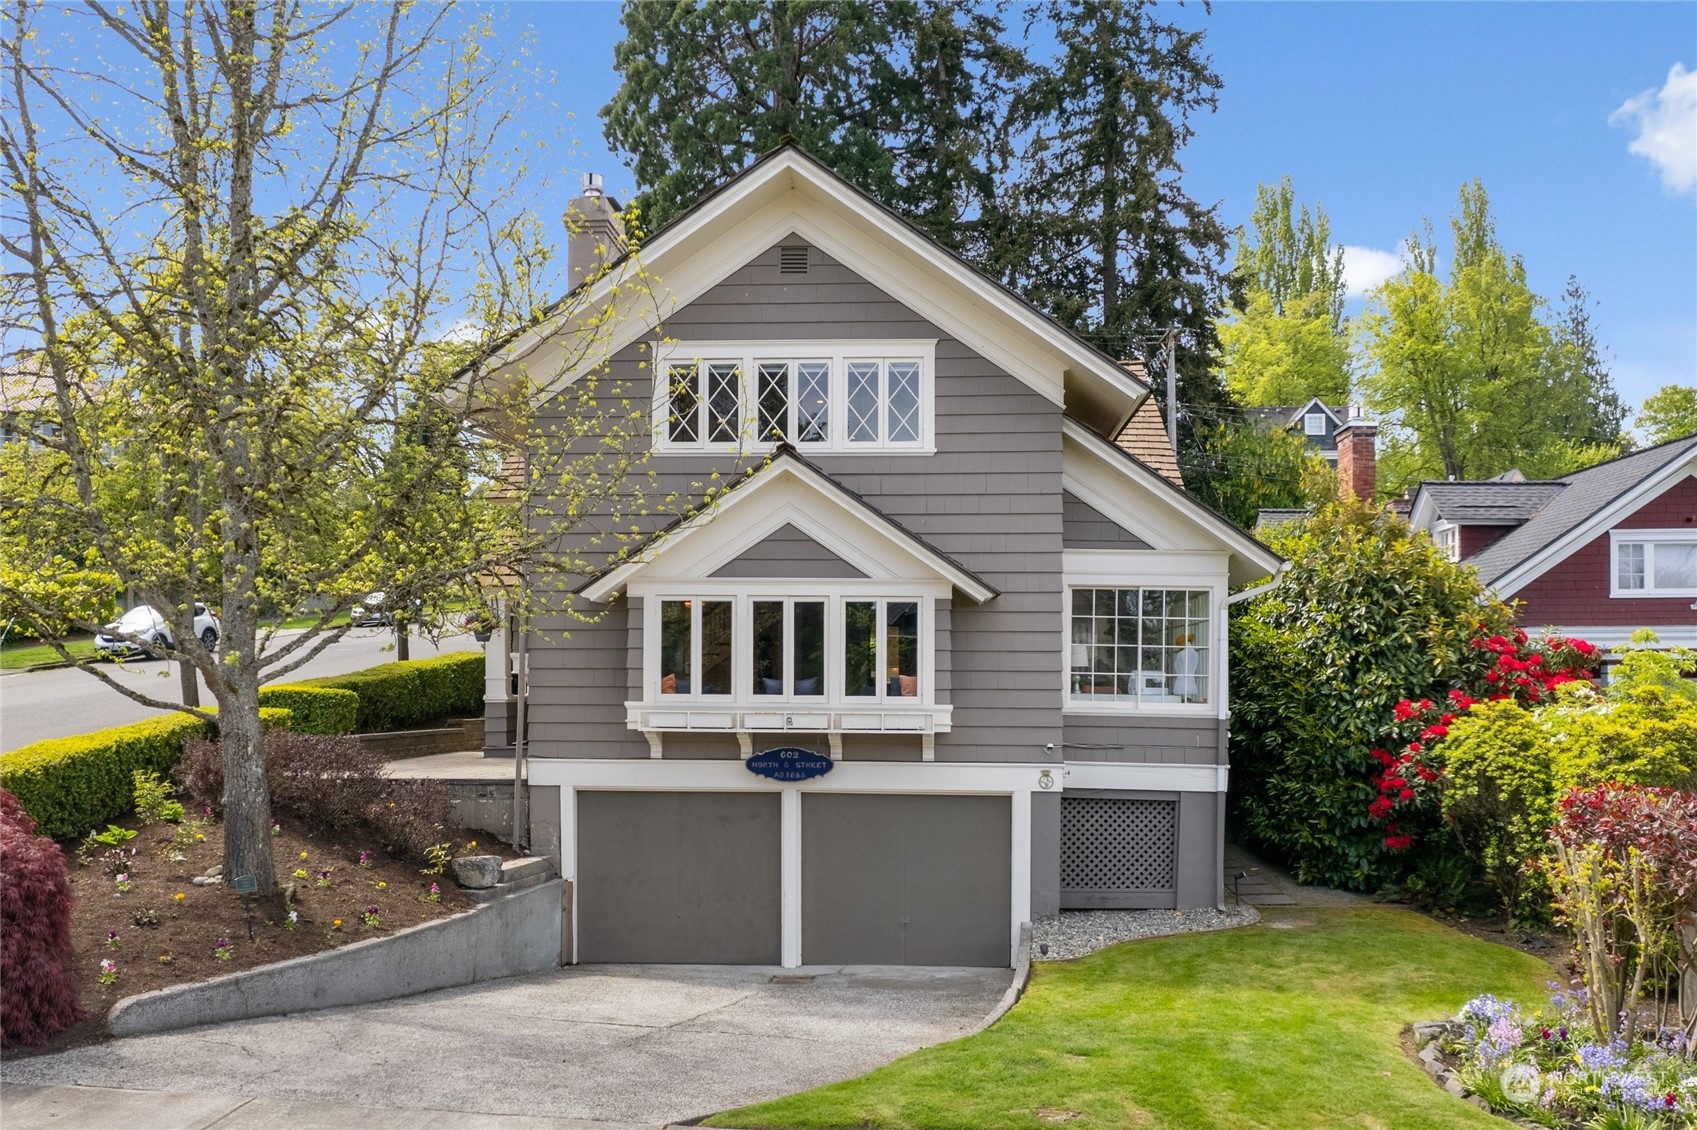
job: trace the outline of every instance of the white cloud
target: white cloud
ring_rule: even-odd
[[[1398,253],[1363,246],[1343,245],[1343,271],[1347,294],[1351,297],[1364,297],[1397,274],[1402,268],[1402,259]]]
[[[1676,62],[1670,70],[1666,81],[1660,89],[1647,90],[1629,99],[1613,112],[1609,119],[1611,125],[1625,125],[1637,132],[1628,148],[1631,153],[1647,158],[1659,171],[1665,188],[1676,194],[1697,193],[1697,71],[1687,71],[1683,64]]]

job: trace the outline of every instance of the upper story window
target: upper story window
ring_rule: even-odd
[[[1697,531],[1679,530],[1664,531],[1646,530],[1630,530],[1613,532],[1613,596],[1697,596]]]
[[[1304,416],[1304,431],[1307,436],[1322,436],[1326,435],[1325,420],[1325,413],[1309,413]]]
[[[783,441],[805,451],[841,453],[870,451],[928,453],[934,449],[934,341],[795,342],[683,344],[661,348],[658,370],[666,375],[653,404],[657,452],[728,452],[761,450]]]
[[[1460,546],[1459,527],[1451,525],[1435,528],[1433,535],[1433,539],[1438,548],[1452,561],[1460,561]]]
[[[738,701],[753,705],[783,701],[805,704],[917,704],[928,697],[930,648],[921,644],[930,619],[920,598],[864,597],[752,595],[661,598],[650,638],[657,644],[657,662],[650,667],[650,701]]]
[[[1141,588],[1073,587],[1071,591],[1069,674],[1068,686],[1071,702],[1088,704],[1163,705],[1205,704],[1211,701],[1210,592],[1206,591]]]

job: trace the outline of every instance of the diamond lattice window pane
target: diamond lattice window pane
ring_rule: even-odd
[[[879,364],[875,362],[850,362],[847,367],[847,408],[848,420],[847,437],[850,442],[877,442],[879,438]]]
[[[759,367],[759,392],[758,396],[760,440],[782,440],[786,438],[788,423],[789,385],[789,365],[782,363],[762,363]]]
[[[668,437],[672,442],[693,443],[699,439],[699,398],[696,386],[697,374],[695,365],[671,366],[668,372],[670,388],[670,417],[668,421]]]
[[[920,408],[920,368],[917,362],[891,362],[888,367],[888,388],[886,408],[886,434],[890,442],[914,442],[920,439],[921,431]]]
[[[830,366],[823,362],[800,363],[796,367],[796,417],[797,443],[829,442]]]
[[[740,397],[738,385],[738,367],[733,364],[712,364],[707,371],[709,427],[707,439],[714,442],[736,441],[740,432]]]

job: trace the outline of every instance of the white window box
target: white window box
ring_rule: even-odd
[[[842,757],[841,736],[846,733],[871,734],[879,733],[919,735],[922,740],[922,759],[933,760],[933,735],[952,729],[952,704],[868,704],[863,707],[833,706],[829,709],[777,713],[768,708],[720,710],[680,709],[673,703],[627,702],[627,728],[647,736],[653,758],[662,756],[665,733],[736,734],[744,758],[752,755],[755,734],[827,734],[832,758]]]

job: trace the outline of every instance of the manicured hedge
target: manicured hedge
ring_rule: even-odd
[[[82,735],[38,741],[0,757],[0,787],[13,793],[36,822],[40,833],[60,839],[78,838],[133,811],[134,770],[149,770],[165,776],[174,766],[186,741],[197,736],[211,737],[216,729],[211,723],[183,714],[172,714]],[[288,710],[271,707],[261,709],[262,724],[287,728],[291,720]]]
[[[354,732],[358,722],[360,696],[352,690],[303,684],[277,684],[260,688],[259,697],[262,707],[286,708],[292,715],[291,729],[301,733],[334,735]]]
[[[394,662],[343,675],[308,680],[294,686],[347,690],[358,695],[357,731],[364,733],[400,729],[453,716],[479,715],[483,709],[485,670],[484,657],[481,652],[454,652],[423,660]]]

